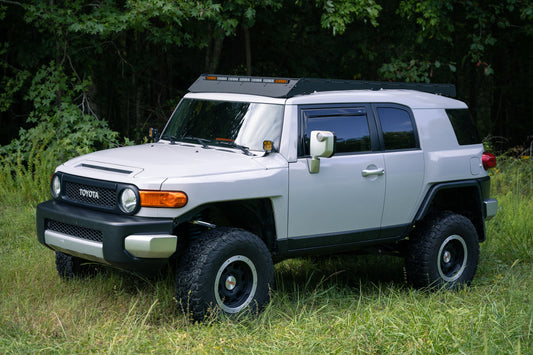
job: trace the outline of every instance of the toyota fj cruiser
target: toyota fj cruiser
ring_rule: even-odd
[[[464,102],[452,99],[456,88],[452,85],[208,75],[202,75],[192,85],[173,113],[160,136],[151,143],[96,152],[73,159],[59,166],[51,179],[52,200],[38,204],[36,220],[39,241],[55,251],[57,271],[63,279],[85,275],[88,262],[97,262],[132,270],[144,270],[170,264],[176,267],[176,298],[181,308],[195,319],[201,319],[211,311],[229,314],[260,311],[267,302],[274,278],[273,263],[287,258],[327,253],[364,252],[392,253],[404,257],[407,280],[415,287],[458,288],[472,281],[478,263],[479,243],[485,240],[484,222],[497,214],[497,201],[489,197],[490,180],[486,170],[496,164],[494,156],[485,152]]]

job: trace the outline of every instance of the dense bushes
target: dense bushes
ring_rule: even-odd
[[[32,127],[28,129],[20,129],[19,136],[9,144],[0,147],[0,200],[19,199],[33,203],[44,199],[48,186],[50,177],[57,165],[75,156],[118,145],[118,133],[111,130],[105,121],[98,119],[91,106],[88,94],[89,80],[81,81],[74,77],[68,77],[61,66],[53,62],[47,66],[43,66],[34,77],[26,98],[32,103],[33,109],[26,120]]]

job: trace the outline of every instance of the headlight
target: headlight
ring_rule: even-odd
[[[120,194],[119,201],[119,206],[121,210],[125,213],[131,213],[137,208],[138,204],[138,198],[136,192],[131,188],[124,188]]]
[[[54,175],[52,178],[51,183],[51,193],[53,198],[55,199],[59,198],[61,191],[61,183],[60,179],[58,175]]]

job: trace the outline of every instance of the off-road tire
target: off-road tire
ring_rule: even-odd
[[[475,228],[469,219],[461,215],[448,212],[439,212],[429,216],[423,221],[415,226],[414,233],[410,237],[405,265],[407,281],[415,287],[420,288],[439,288],[456,289],[469,284],[472,280],[477,268],[479,256],[479,239]]]
[[[61,278],[68,280],[78,277],[85,277],[93,275],[97,273],[97,266],[88,261],[84,259],[73,256],[60,252],[56,251],[55,257],[56,267],[58,273]]]
[[[273,265],[271,255],[264,242],[252,233],[240,229],[230,228],[216,228],[206,232],[197,239],[191,241],[186,251],[179,262],[176,277],[176,298],[181,311],[195,320],[202,321],[207,316],[223,313],[229,315],[260,312],[269,300],[274,278]]]

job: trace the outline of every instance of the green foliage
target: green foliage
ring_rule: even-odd
[[[509,263],[516,261],[533,263],[533,220],[530,215],[533,207],[533,162],[528,155],[517,158],[503,156],[498,158],[498,166],[491,174],[491,180],[493,193],[498,196],[499,211],[497,215],[488,225],[489,234],[495,236],[487,243],[498,259]]]
[[[0,104],[0,112],[4,112],[9,109],[15,100],[15,96],[21,89],[30,75],[30,73],[26,70],[21,70],[14,67],[5,61],[0,60],[0,71],[5,73],[0,80]],[[4,57],[7,52],[8,52],[10,44],[8,43],[0,43],[0,57]]]
[[[56,163],[64,161],[75,156],[88,153],[96,149],[106,148],[117,144],[118,134],[109,129],[108,124],[94,116],[89,101],[88,94],[89,81],[78,82],[77,78],[69,78],[61,67],[52,62],[48,66],[44,66],[34,75],[31,86],[26,97],[33,105],[33,111],[29,114],[27,122],[35,125],[28,129],[20,129],[19,138],[14,140],[8,145],[0,148],[0,152],[7,163],[14,163],[16,158],[28,161],[36,146],[41,151],[54,151]]]
[[[407,62],[399,59],[397,59],[392,62],[383,64],[379,70],[380,75],[383,79],[395,81],[418,82],[423,82],[430,83],[434,75],[434,71],[444,68],[448,69],[451,72],[455,72],[456,68],[455,63],[451,62],[446,65],[444,65],[438,60],[434,62],[424,61],[420,61],[413,59]]]
[[[73,0],[0,1],[0,30],[4,35],[0,48],[0,113],[9,126],[0,137],[3,144],[22,126],[33,108],[24,101],[30,86],[30,77],[52,60],[80,82],[91,77],[89,89],[94,113],[108,121],[111,128],[140,142],[148,126],[162,127],[176,103],[199,73],[213,71],[220,73],[344,78],[349,79],[449,82],[457,84],[459,97],[470,105],[485,134],[514,137],[513,145],[521,144],[533,128],[533,121],[526,119],[533,108],[527,96],[532,84],[523,78],[531,77],[532,66],[525,58],[531,57],[531,46],[525,46],[533,35],[533,6],[531,1],[505,0],[501,1],[415,0],[386,1],[366,0],[316,0],[312,1],[248,0],[221,1],[107,0],[103,1]]]
[[[0,204],[22,206],[26,205],[33,206],[42,201],[49,199],[50,193],[50,178],[57,165],[56,151],[50,149],[46,149],[47,141],[52,137],[48,136],[47,138],[41,137],[32,144],[27,156],[25,157],[18,151],[7,157],[0,154]]]
[[[374,27],[378,26],[378,18],[382,7],[373,0],[329,0],[325,1],[321,0],[316,0],[317,6],[322,6],[323,13],[321,20],[321,24],[323,28],[332,29],[333,35],[342,34],[346,31],[346,27],[356,19],[360,20],[364,22],[369,21]]]
[[[452,12],[454,7],[454,1],[428,0],[423,1],[411,0],[404,0],[399,3],[398,13],[409,20],[414,20],[416,24],[421,28],[418,34],[417,42],[421,42],[424,37],[430,39],[442,40],[451,43],[453,40],[453,33],[455,29],[453,22]]]
[[[497,44],[498,40],[495,36],[496,28],[500,30],[509,28],[518,14],[523,21],[530,16],[531,4],[527,1],[521,4],[515,0],[501,1],[497,0],[478,2],[480,1],[463,1],[453,0],[449,1],[433,0],[401,0],[398,10],[400,15],[409,20],[414,20],[419,27],[416,42],[419,43],[436,40],[451,45],[461,36],[465,37],[468,41],[468,46],[465,50],[463,59],[482,67],[484,75],[493,75],[494,71],[488,58],[491,49]]]
[[[93,114],[88,99],[89,81],[78,82],[77,78],[69,78],[61,67],[52,62],[47,66],[43,66],[34,76],[26,99],[32,102],[33,110],[26,121],[33,126],[28,129],[21,129],[18,137],[8,145],[0,147],[0,200],[3,204],[25,201],[33,205],[48,198],[50,176],[57,165],[75,156],[88,153],[96,149],[106,148],[117,144],[118,133],[111,130],[105,121],[98,120]]]

